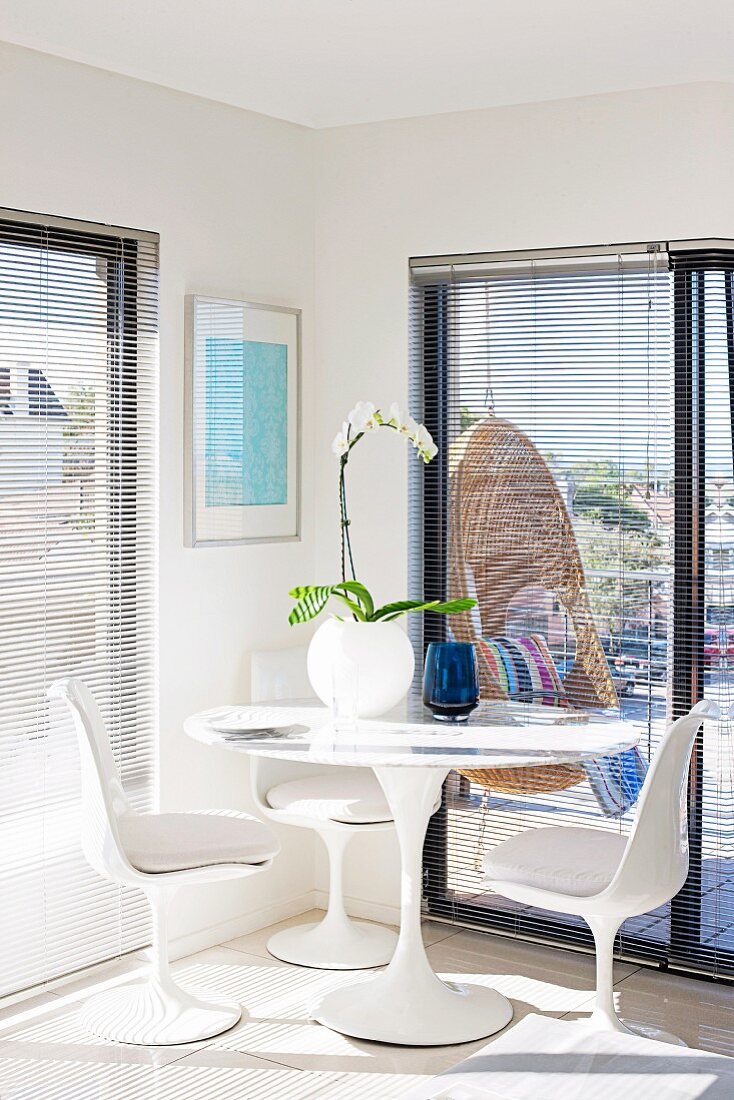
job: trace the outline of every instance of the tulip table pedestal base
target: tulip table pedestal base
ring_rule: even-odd
[[[374,768],[393,814],[401,852],[401,924],[399,940],[393,959],[382,973],[329,992],[311,1010],[311,1017],[333,1030],[354,1037],[400,1045],[423,1046],[454,1044],[486,1037],[504,1028],[512,1018],[513,1012],[509,1001],[497,991],[483,986],[445,983],[433,972],[423,944],[421,929],[422,855],[427,826],[448,771],[439,767],[400,766]]]

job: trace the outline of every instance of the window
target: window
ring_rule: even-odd
[[[705,693],[727,714],[734,685],[734,644],[728,624],[734,597],[734,483],[730,398],[734,376],[733,251],[667,243],[606,249],[413,260],[412,363],[413,402],[440,445],[440,460],[414,475],[410,569],[414,590],[439,599],[476,593],[479,613],[448,623],[457,636],[488,639],[542,636],[563,688],[552,703],[614,708],[643,726],[642,754],[649,759],[668,721]],[[562,788],[531,791],[451,777],[441,811],[433,820],[425,853],[425,903],[430,912],[472,924],[572,943],[589,941],[583,922],[517,905],[483,888],[481,852],[526,828],[566,823],[627,832],[634,814],[609,806],[583,771]],[[729,823],[734,796],[729,722],[706,722],[693,755],[689,801],[691,872],[682,893],[667,906],[626,923],[619,940],[622,954],[723,974],[734,974],[734,846]],[[447,623],[428,617],[416,645],[441,637]],[[497,683],[486,670],[485,693],[494,693]]]
[[[147,907],[141,896],[102,880],[87,866],[79,847],[79,757],[71,720],[55,709],[51,723],[46,688],[58,676],[79,675],[91,686],[108,724],[122,779],[136,808],[152,807],[155,733],[155,498],[157,237],[7,212],[0,219],[0,666],[3,672],[0,699],[0,878],[4,900],[3,936],[0,945],[0,994],[18,990],[140,946],[149,940]]]

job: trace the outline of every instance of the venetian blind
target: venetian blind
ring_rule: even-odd
[[[157,332],[157,236],[4,211],[0,220],[0,757],[0,886],[4,897],[0,954],[0,994],[21,989],[148,943],[148,910],[142,896],[102,880],[83,860],[79,835],[79,756],[72,724],[62,707],[48,704],[46,689],[57,676],[80,676],[94,692],[108,726],[115,757],[132,803],[139,809],[151,808],[154,781]]]
[[[734,674],[734,515],[724,273],[690,274],[683,259],[689,252],[658,243],[609,249],[413,260],[412,403],[439,443],[440,459],[413,476],[411,570],[414,591],[441,598],[476,593],[478,612],[450,625],[457,636],[488,640],[540,636],[562,685],[554,698],[538,697],[539,706],[606,707],[640,724],[642,756],[649,760],[668,722],[705,693],[727,711]],[[518,905],[485,889],[480,864],[485,850],[525,829],[566,823],[627,834],[635,811],[618,813],[584,772],[561,788],[532,790],[520,781],[486,783],[452,775],[442,811],[433,819],[425,851],[425,905],[435,915],[516,935],[590,945],[583,921]],[[618,940],[620,954],[724,974],[732,971],[734,901],[730,819],[732,776],[728,721],[707,723],[694,752],[690,794],[691,874],[682,894],[670,904],[626,923]],[[428,618],[416,645],[441,636],[448,624]]]

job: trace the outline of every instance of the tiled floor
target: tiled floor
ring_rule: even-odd
[[[130,981],[145,967],[141,958],[127,959],[25,1002],[0,1008],[0,1097],[4,1100],[287,1100],[394,1100],[404,1095],[420,1079],[450,1067],[487,1042],[440,1048],[403,1048],[348,1039],[308,1020],[308,1005],[319,993],[355,978],[355,974],[315,971],[286,965],[268,956],[265,944],[273,929],[266,929],[179,961],[174,968],[182,984],[241,1002],[248,1007],[239,1026],[213,1040],[183,1047],[154,1049],[107,1044],[83,1032],[76,1023],[78,1005],[91,993],[109,984]],[[594,965],[592,957],[431,923],[423,927],[429,955],[439,973],[495,986],[513,1001],[516,1021],[530,1011],[557,1017],[577,1018],[588,1012]],[[616,970],[619,1005],[626,1018],[644,1020],[676,1032],[690,1045],[719,1053],[734,1054],[734,989],[618,964]],[[314,918],[305,914],[278,927]]]

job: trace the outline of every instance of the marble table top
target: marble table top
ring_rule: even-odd
[[[187,718],[184,731],[195,740],[243,753],[304,763],[377,767],[506,768],[575,763],[592,758],[615,755],[636,745],[643,729],[610,713],[577,711],[523,702],[483,702],[466,723],[446,724],[434,720],[418,698],[410,698],[387,715],[377,719],[359,719],[355,724],[335,726],[329,708],[309,703],[220,706]]]

